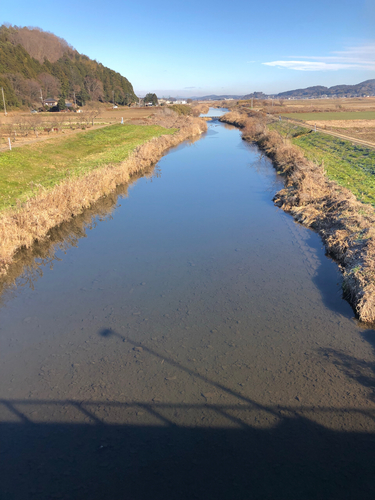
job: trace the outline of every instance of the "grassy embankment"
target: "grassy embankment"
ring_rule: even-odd
[[[12,262],[16,251],[22,247],[29,248],[33,243],[46,237],[50,229],[76,216],[104,196],[114,191],[117,186],[128,182],[134,175],[142,172],[157,161],[170,148],[191,137],[198,136],[208,128],[203,120],[188,117],[178,118],[174,112],[169,116],[154,116],[147,126],[127,125],[117,125],[82,133],[63,139],[39,142],[31,145],[23,146],[0,155],[0,191],[2,202],[0,213],[0,273],[5,273]]]
[[[315,163],[322,165],[328,178],[347,188],[361,201],[365,203],[369,203],[375,206],[375,151],[371,149],[353,144],[348,140],[343,140],[324,134],[311,132],[305,128],[293,125],[287,122],[277,122],[269,124],[269,129],[278,131],[283,137],[288,137],[293,144],[301,148],[307,158]]]
[[[285,187],[275,195],[274,202],[293,216],[296,220],[318,231],[324,241],[327,251],[339,264],[344,275],[343,286],[344,294],[356,311],[361,321],[375,323],[375,211],[372,203],[363,203],[352,193],[355,189],[372,202],[372,187],[369,177],[361,178],[361,174],[367,172],[361,166],[353,167],[355,163],[362,165],[369,159],[368,168],[372,165],[372,151],[354,146],[347,142],[305,131],[302,127],[274,123],[270,125],[269,120],[264,113],[255,113],[252,117],[232,111],[220,120],[242,127],[244,140],[256,142],[272,160],[278,171],[283,174]],[[346,177],[351,167],[353,174],[349,181],[349,191]],[[336,176],[338,180],[332,180],[327,174],[327,162],[332,176]],[[289,139],[297,142],[300,147],[296,147]],[[315,161],[308,159],[309,154]],[[321,151],[322,146],[327,151]],[[306,147],[303,151],[301,144]],[[337,165],[338,171],[334,172]]]
[[[157,125],[147,126],[125,125],[113,125],[108,127],[81,133],[65,138],[54,138],[47,141],[21,147],[2,153],[0,157],[0,211],[15,206],[20,202],[24,201],[35,194],[35,187],[40,186],[49,189],[71,176],[80,176],[109,164],[118,163],[125,160],[136,147],[155,137],[165,134],[173,134],[176,129],[166,129]]]

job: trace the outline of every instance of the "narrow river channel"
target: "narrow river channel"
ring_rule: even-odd
[[[74,240],[68,249],[50,247],[48,255],[32,250],[37,257],[14,289],[4,288],[0,310],[0,499],[132,500],[363,499],[375,499],[375,332],[358,324],[348,303],[342,299],[340,274],[335,263],[326,257],[319,237],[273,205],[272,196],[282,185],[269,160],[254,146],[242,142],[239,130],[212,120],[207,133],[194,143],[185,143],[170,151],[147,177],[140,178],[107,202],[107,218],[99,205],[93,226],[83,231],[84,217],[53,232],[50,238]]]

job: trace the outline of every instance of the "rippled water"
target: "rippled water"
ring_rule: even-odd
[[[206,134],[198,141],[175,148],[159,162],[153,173],[134,182],[74,221],[52,232],[51,241],[33,249],[37,261],[21,255],[30,270],[19,280],[17,290],[4,290],[0,312],[0,438],[0,465],[5,477],[0,482],[0,498],[91,498],[167,499],[328,498],[374,498],[374,447],[374,332],[356,323],[350,306],[341,298],[341,278],[336,265],[326,257],[318,236],[272,205],[272,196],[282,185],[270,163],[256,148],[243,142],[237,129],[212,121]],[[91,229],[83,229],[94,212],[100,213]],[[56,249],[53,245],[68,239],[74,247]]]

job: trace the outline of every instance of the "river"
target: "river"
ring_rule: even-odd
[[[320,238],[273,205],[272,196],[283,185],[268,159],[254,146],[242,141],[238,129],[212,120],[204,137],[171,150],[147,176],[137,180],[128,188],[124,187],[89,213],[51,233],[50,250],[32,249],[28,271],[18,278],[16,289],[4,289],[0,311],[0,499],[166,499],[371,499],[375,496],[375,386],[374,331],[358,324],[348,303],[342,299],[340,274],[335,263],[325,255]],[[53,240],[73,243],[54,249]],[[84,231],[83,227],[95,212],[93,224]],[[221,110],[211,110],[211,116],[217,116]]]

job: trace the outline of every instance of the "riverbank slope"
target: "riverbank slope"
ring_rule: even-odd
[[[283,137],[275,130],[269,130],[266,114],[254,113],[250,116],[233,111],[219,120],[241,127],[244,140],[257,143],[272,160],[279,173],[284,175],[285,188],[277,193],[274,199],[275,203],[301,223],[318,231],[328,252],[339,264],[344,276],[343,287],[344,296],[352,305],[361,321],[369,323],[375,322],[375,212],[372,205],[360,202],[350,190],[329,179],[324,169],[324,163],[319,164],[307,159],[301,149],[293,145],[287,138]]]
[[[127,136],[122,139],[118,137],[118,126],[105,128],[95,132],[105,134],[105,138],[93,151],[88,147],[85,155],[80,156],[71,152],[56,154],[59,175],[53,176],[42,177],[42,181],[33,186],[33,192],[18,193],[18,203],[13,207],[10,202],[0,213],[0,272],[5,273],[17,250],[23,247],[30,247],[35,241],[46,237],[50,229],[78,214],[102,197],[107,195],[119,185],[128,182],[132,175],[139,173],[159,159],[168,149],[177,145],[187,139],[202,134],[208,127],[202,119],[186,117],[178,117],[172,113],[151,117],[148,121],[148,132],[138,126],[143,133],[135,134],[132,143]],[[78,149],[85,142],[90,146],[96,141],[92,131],[75,137]],[[40,143],[34,159],[34,165],[40,161],[48,144]],[[24,154],[25,172],[30,168],[27,147],[17,149],[17,154]],[[12,166],[5,164],[4,172],[9,172]],[[9,163],[8,156],[2,156],[2,162]],[[17,171],[12,171],[12,175],[17,177]],[[26,175],[19,169],[19,176]],[[48,163],[48,157],[44,160]]]

